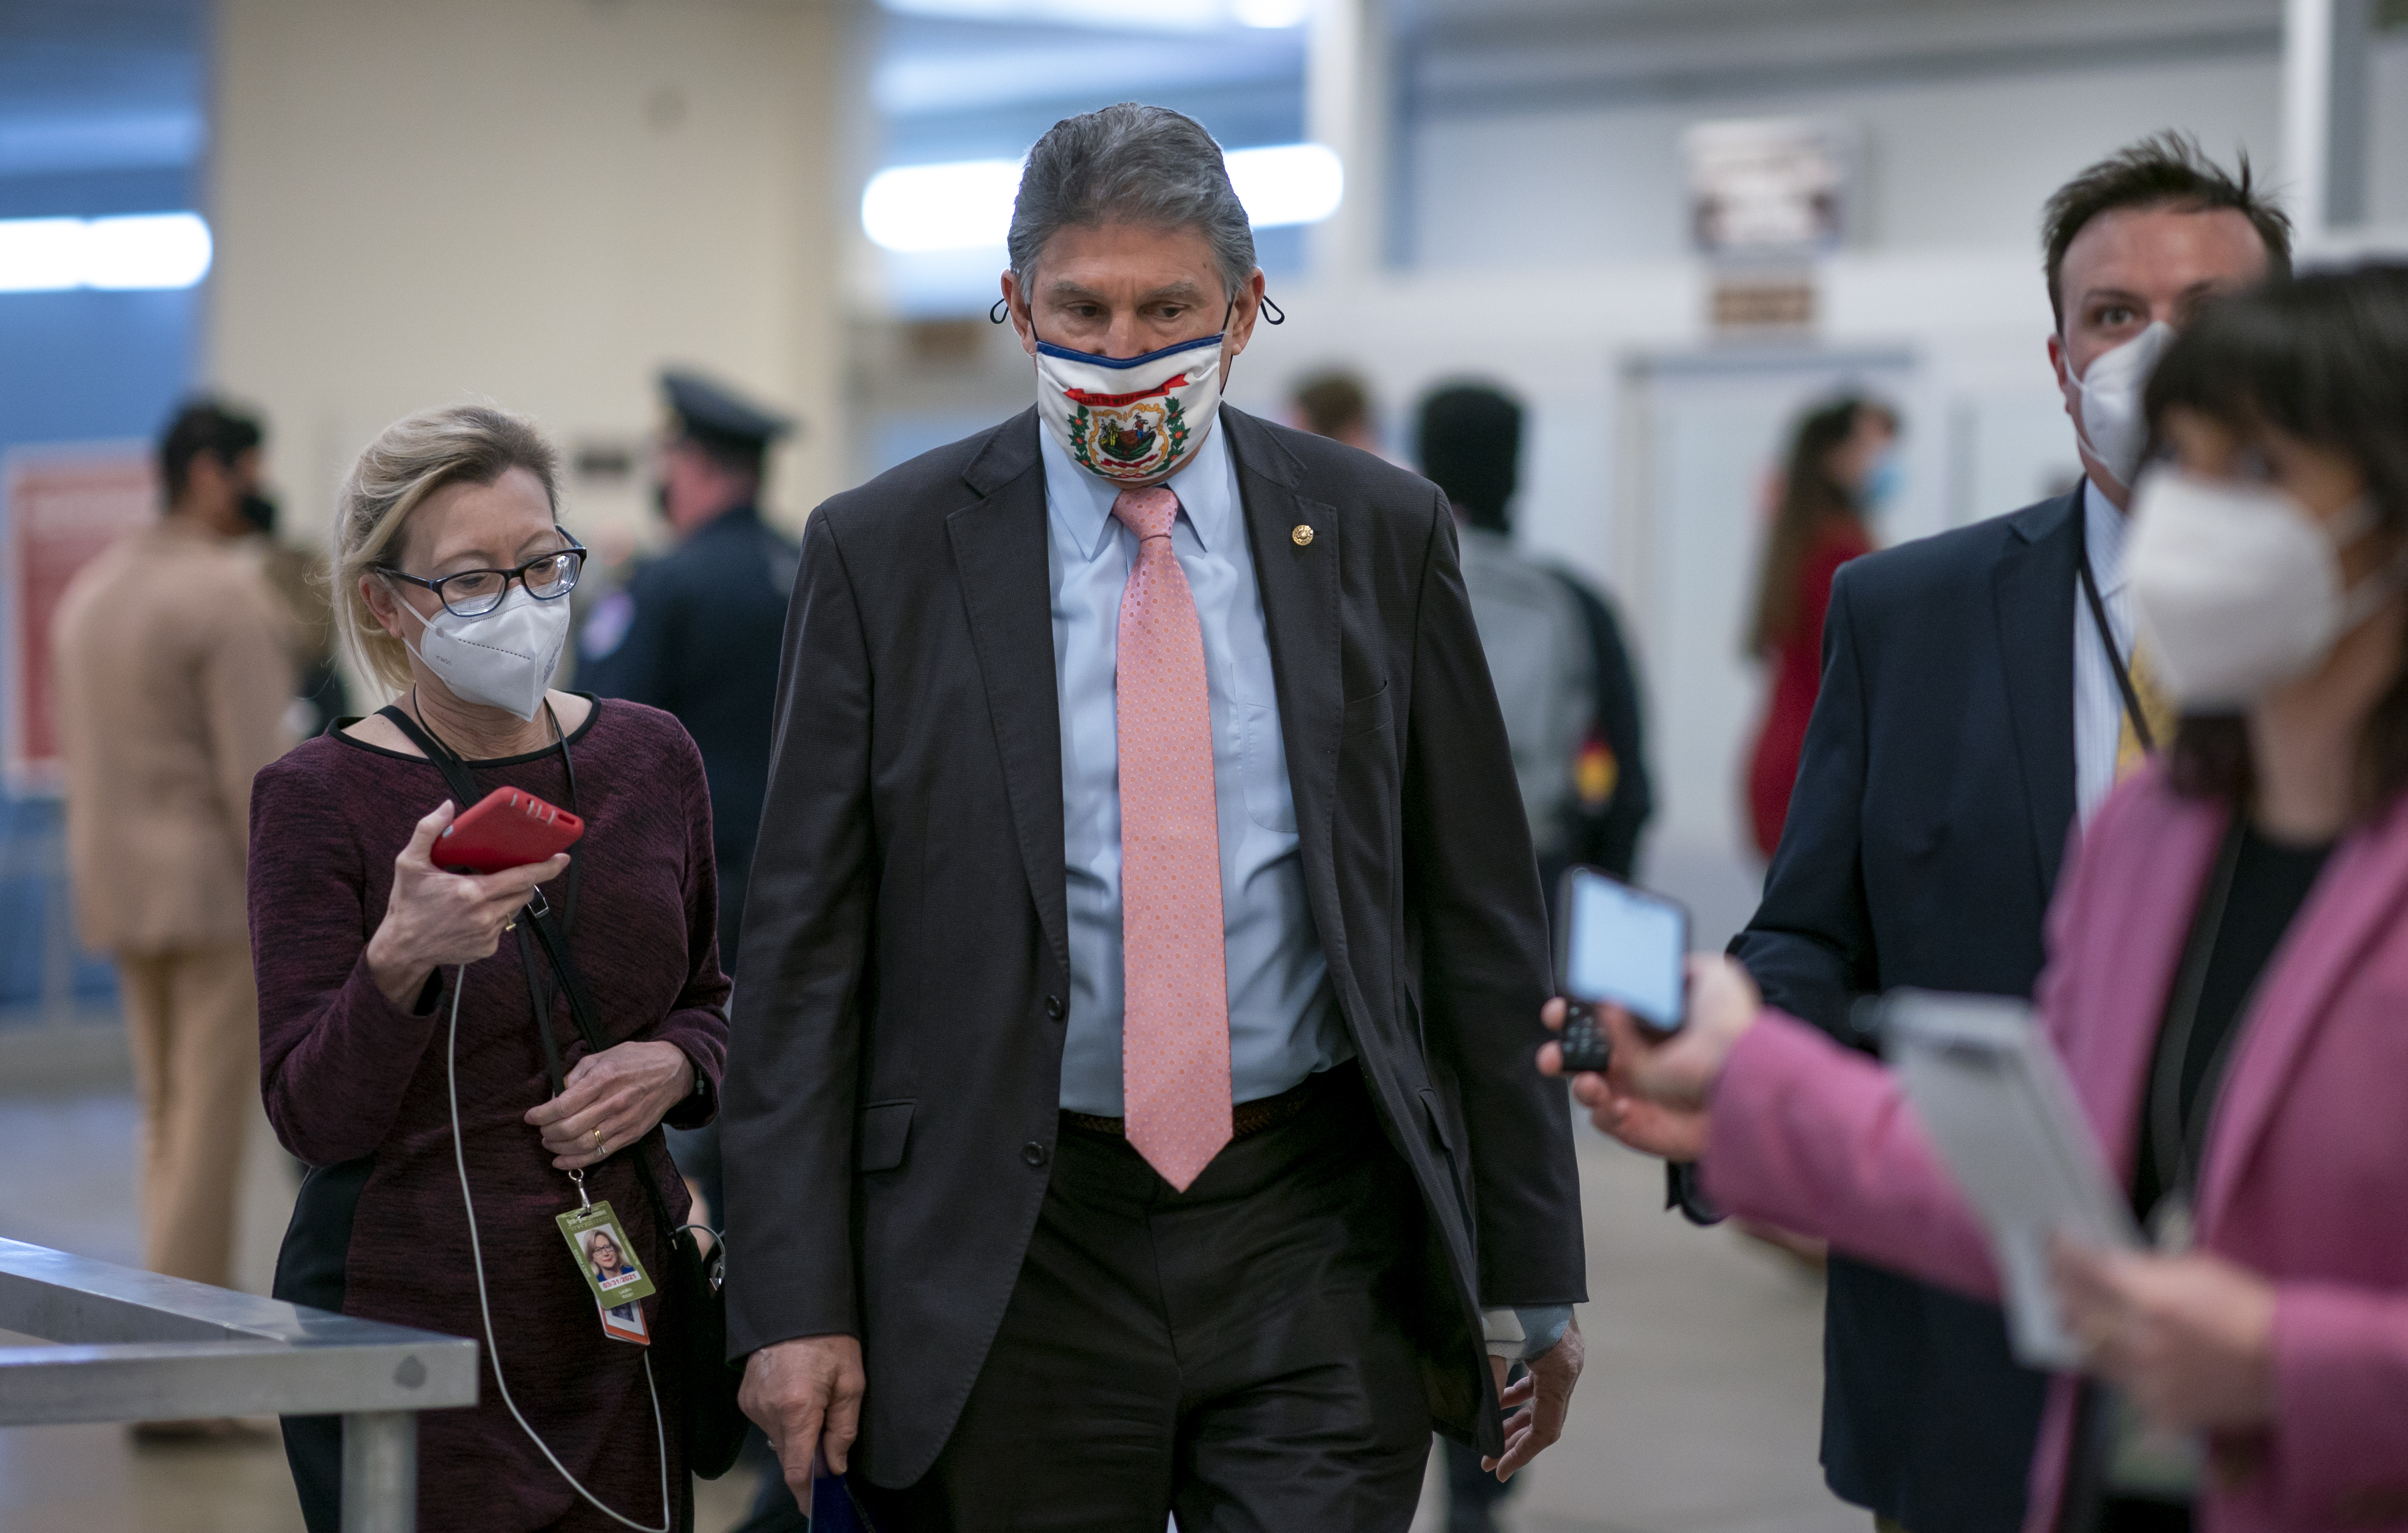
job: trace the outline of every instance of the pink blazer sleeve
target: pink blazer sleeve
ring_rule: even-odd
[[[1735,1047],[1712,1097],[1712,1137],[1703,1165],[1707,1196],[1730,1213],[1825,1239],[1850,1254],[1993,1301],[1999,1291],[1982,1230],[1937,1157],[1893,1076],[1876,1061],[1841,1047],[1817,1029],[1770,1011]]]
[[[1819,1031],[1779,1013],[1769,1013],[1736,1047],[1713,1093],[1711,1139],[1703,1168],[1707,1196],[1732,1213],[1828,1239],[1846,1254],[1995,1302],[2000,1289],[1984,1230],[1938,1156],[1893,1075],[1879,1062],[1838,1045]],[[2085,840],[2079,825],[2071,830],[2065,869],[2048,914],[2049,963],[2039,982],[2039,1012],[2062,1057],[2073,1049],[2069,1019],[2082,1013],[2083,935],[2096,868],[2082,855]],[[2111,802],[2093,829],[2093,846],[2124,807]],[[2102,1104],[2085,1099],[2095,1122]]]

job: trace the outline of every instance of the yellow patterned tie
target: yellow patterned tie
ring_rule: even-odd
[[[2157,681],[2146,648],[2136,639],[2129,664],[2128,678],[2157,750],[2170,746],[2179,720],[2178,709]],[[2150,752],[2143,748],[2128,708],[2121,714],[2114,781],[2120,783],[2147,760]]]

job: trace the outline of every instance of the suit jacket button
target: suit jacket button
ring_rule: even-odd
[[[1312,544],[1315,536],[1314,530],[1311,525],[1299,523],[1293,528],[1291,535],[1293,542],[1299,548],[1306,547]]]
[[[1021,1153],[1021,1157],[1025,1163],[1032,1168],[1042,1168],[1048,1160],[1050,1153],[1046,1146],[1034,1140],[1025,1145]]]
[[[1065,1017],[1067,1009],[1059,996],[1048,995],[1044,1004],[1047,1016],[1055,1021],[1061,1021]]]

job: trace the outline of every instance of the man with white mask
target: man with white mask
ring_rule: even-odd
[[[1583,1351],[1569,1307],[1584,1297],[1579,1201],[1564,1094],[1527,1067],[1550,969],[1545,916],[1507,738],[1457,563],[1455,522],[1436,487],[1366,453],[1255,419],[1217,400],[1266,304],[1249,225],[1211,136],[1179,113],[1127,104],[1059,122],[1030,152],[1014,208],[1003,308],[1031,358],[1038,408],[826,502],[809,521],[789,624],[773,761],[742,944],[742,1018],[724,1122],[731,1350],[748,1359],[743,1398],[804,1498],[818,1457],[846,1477],[880,1527],[1160,1530],[1164,1525],[1403,1531],[1414,1516],[1434,1424],[1512,1473],[1556,1438]]]
[[[2288,270],[2288,224],[2242,172],[2228,176],[2185,136],[2167,132],[2088,167],[2051,197],[2044,215],[2045,270],[2057,328],[2046,340],[2085,471],[2084,484],[2022,510],[1849,563],[1834,579],[1825,633],[1825,670],[1783,837],[1756,917],[1731,946],[1771,1004],[1868,1049],[1849,1020],[1855,998],[1899,986],[2029,996],[2042,963],[2042,920],[2071,830],[2168,732],[2172,713],[2157,697],[2148,655],[2136,655],[2124,572],[2127,509],[2146,443],[2141,394],[2158,353],[2200,300]],[[1822,1459],[1833,1491],[1910,1533],[2013,1533],[2020,1527],[2042,1394],[2042,1378],[2012,1363],[1999,1311],[1875,1267],[1833,1255],[1827,1305],[1827,1383]],[[1710,1215],[1677,1168],[1674,1191],[1694,1218]]]

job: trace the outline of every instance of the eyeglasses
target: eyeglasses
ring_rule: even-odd
[[[448,612],[464,619],[487,615],[501,606],[513,580],[517,581],[536,599],[548,601],[566,596],[575,588],[588,550],[573,542],[569,548],[547,553],[511,569],[485,568],[470,569],[430,580],[409,574],[388,566],[378,566],[380,573],[433,591]]]

